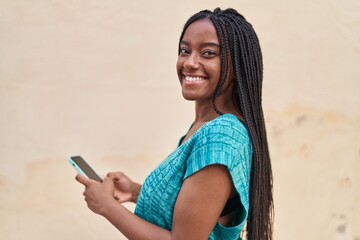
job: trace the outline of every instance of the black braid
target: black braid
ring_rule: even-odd
[[[262,86],[263,74],[262,55],[258,38],[251,24],[240,14],[236,10],[232,9],[221,10],[220,8],[216,8],[213,12],[206,10],[200,12],[192,16],[186,23],[180,37],[179,46],[180,53],[180,43],[187,28],[194,22],[203,19],[210,19],[216,29],[221,49],[221,71],[220,80],[215,91],[213,98],[213,103],[214,109],[219,115],[223,114],[216,106],[216,99],[219,94],[225,82],[231,80],[230,64],[232,64],[232,69],[236,86],[236,97],[238,109],[243,118],[251,139],[253,148],[253,157],[250,180],[250,204],[248,217],[246,234],[248,240],[272,240],[274,211],[272,193],[273,183],[272,172],[264,118],[262,108]]]
[[[224,114],[220,111],[219,111],[216,105],[216,99],[218,95],[219,95],[224,84],[226,79],[228,78],[230,73],[229,68],[229,63],[227,60],[227,56],[230,55],[228,46],[222,46],[220,43],[221,57],[221,68],[222,70],[220,75],[220,79],[219,83],[216,88],[213,97],[213,102],[214,110],[220,115]],[[228,38],[227,33],[223,28],[223,24],[214,24],[216,31],[220,33],[219,36],[219,42],[224,41]],[[220,18],[218,21],[222,22]]]

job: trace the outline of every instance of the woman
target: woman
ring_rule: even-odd
[[[129,239],[238,239],[245,224],[247,240],[272,240],[272,174],[261,101],[262,77],[262,56],[257,37],[251,25],[238,13],[232,9],[221,10],[217,8],[213,12],[206,10],[193,15],[185,25],[179,41],[177,72],[182,89],[182,94],[184,98],[195,102],[195,119],[188,132],[180,141],[178,148],[148,176],[143,185],[135,183],[122,173],[109,173],[102,184],[77,175],[76,179],[85,185],[85,199],[90,209],[106,218]],[[119,203],[130,201],[137,203],[135,214],[129,211]]]

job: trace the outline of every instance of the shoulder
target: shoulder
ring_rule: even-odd
[[[250,161],[252,153],[252,146],[249,134],[244,124],[236,117],[230,114],[224,114],[204,125],[193,137],[191,147],[191,153],[188,161],[198,163],[197,159],[202,159],[204,162],[219,161],[218,163],[227,165],[231,164],[231,166],[238,165],[240,161]]]
[[[231,114],[225,114],[218,117],[204,125],[197,134],[196,139],[197,142],[202,142],[203,144],[215,142],[218,143],[224,142],[231,145],[236,148],[240,145],[246,144],[250,144],[250,138],[246,126],[235,116]]]
[[[194,136],[191,140],[192,144],[189,144],[190,152],[187,159],[187,168],[185,178],[202,169],[207,166],[214,164],[219,164],[227,167],[231,173],[237,174],[236,172],[246,173],[250,169],[252,153],[252,146],[249,134],[245,126],[235,115],[225,114],[205,124]]]

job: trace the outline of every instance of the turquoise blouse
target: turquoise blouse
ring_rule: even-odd
[[[240,239],[240,234],[243,228],[247,218],[249,206],[249,195],[250,173],[252,158],[252,147],[250,138],[246,127],[234,115],[228,114],[224,114],[205,124],[199,129],[184,143],[178,146],[146,179],[142,187],[134,213],[143,219],[160,227],[168,230],[172,230],[173,213],[176,200],[181,187],[185,179],[207,166],[214,164],[225,165],[228,169],[235,187],[240,197],[240,206],[242,206],[242,211],[234,221],[232,227],[225,227],[218,223],[214,227],[209,239],[222,239],[227,240]]]

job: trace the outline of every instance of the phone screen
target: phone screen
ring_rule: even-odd
[[[81,174],[86,176],[89,178],[99,182],[102,182],[102,180],[99,176],[90,166],[81,156],[71,156],[69,159],[70,164]]]

